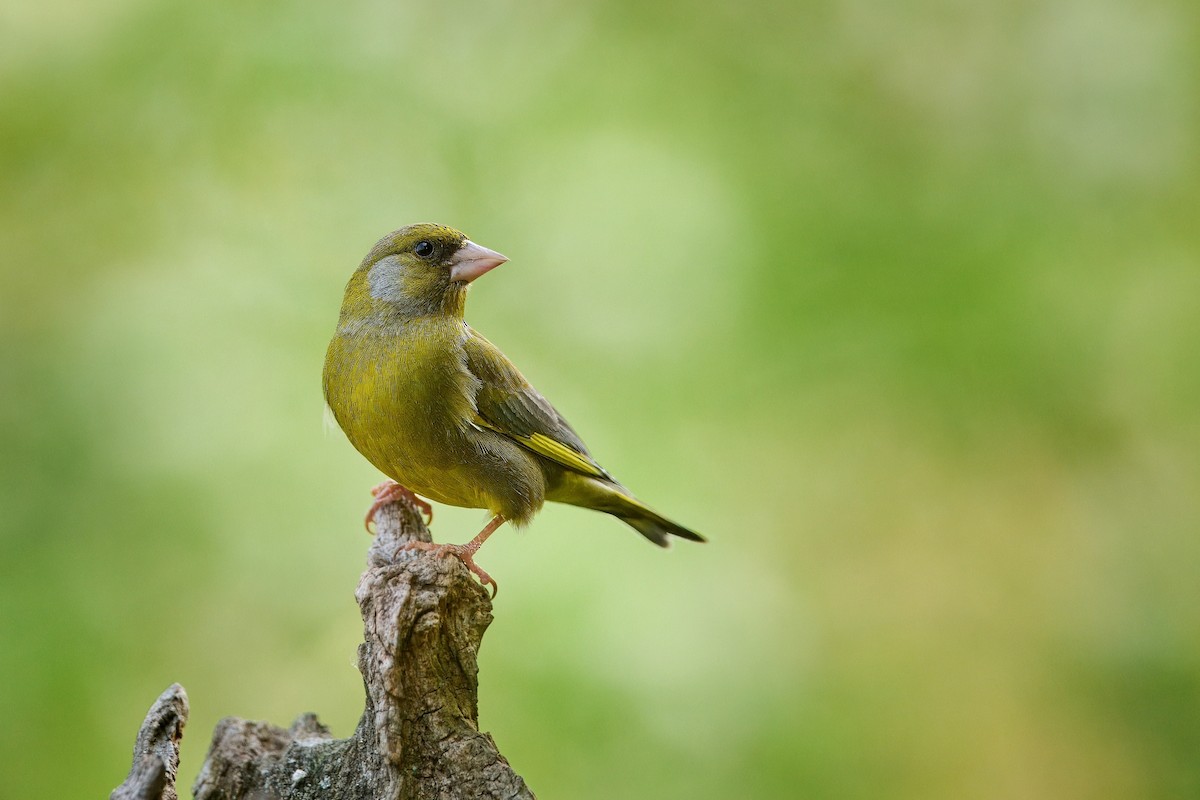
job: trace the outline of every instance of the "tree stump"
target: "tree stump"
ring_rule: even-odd
[[[358,648],[358,663],[366,691],[365,710],[354,734],[336,741],[312,713],[301,715],[289,729],[230,717],[217,724],[209,752],[192,789],[197,800],[314,800],[318,798],[424,800],[428,798],[534,798],[533,793],[498,751],[492,737],[478,729],[477,656],[481,639],[492,618],[490,596],[456,558],[398,549],[407,541],[431,541],[417,509],[402,500],[383,507],[376,517],[377,533],[356,592],[364,623],[364,641]],[[186,719],[186,696],[177,684],[160,697],[139,734],[130,777],[112,794],[112,800],[175,800],[175,766],[178,762],[178,734],[174,738],[174,762],[160,752],[162,719],[151,720],[168,695],[183,697],[178,730]]]

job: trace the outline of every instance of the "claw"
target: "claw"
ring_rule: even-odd
[[[488,574],[473,561],[473,556],[496,529],[506,521],[502,515],[496,514],[476,537],[466,544],[460,545],[444,544],[440,545],[429,542],[407,542],[396,550],[396,554],[405,550],[418,550],[435,553],[439,557],[452,555],[459,559],[480,581],[485,586],[491,586],[491,598],[494,599],[498,593],[498,585]]]
[[[494,599],[498,592],[498,585],[493,578],[473,561],[472,551],[468,545],[438,544],[429,542],[411,541],[397,548],[396,553],[416,550],[432,553],[438,557],[443,558],[449,555],[458,558],[470,572],[476,575],[482,585],[491,587],[490,598]]]
[[[369,508],[364,520],[364,525],[368,533],[373,533],[370,526],[380,508],[387,504],[403,498],[414,506],[426,516],[426,525],[431,524],[433,516],[433,510],[431,505],[417,496],[410,490],[396,482],[389,479],[372,488],[371,493],[375,500]]]

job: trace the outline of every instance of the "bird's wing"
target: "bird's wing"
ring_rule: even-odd
[[[611,476],[592,459],[580,437],[557,411],[524,377],[502,352],[483,336],[472,330],[465,344],[467,367],[480,383],[476,396],[477,415],[474,424],[505,436],[535,453],[579,473],[611,481]]]

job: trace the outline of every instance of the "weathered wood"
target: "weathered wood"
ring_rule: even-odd
[[[110,800],[177,800],[175,785],[179,759],[179,744],[189,711],[188,699],[183,687],[176,683],[163,692],[149,710],[136,737],[131,768],[127,779],[111,793]]]
[[[477,655],[481,639],[492,619],[489,595],[456,558],[398,549],[408,540],[429,541],[429,533],[416,510],[403,501],[386,505],[375,518],[378,532],[368,552],[368,564],[356,591],[364,622],[364,642],[359,646],[358,661],[366,692],[365,710],[355,732],[348,739],[334,740],[313,714],[303,715],[287,730],[262,722],[226,718],[217,725],[207,758],[193,787],[195,800],[292,800],[392,798],[410,800],[433,798],[534,798],[533,794],[500,753],[491,737],[477,728]],[[116,800],[174,798],[173,770],[165,793],[116,796]]]

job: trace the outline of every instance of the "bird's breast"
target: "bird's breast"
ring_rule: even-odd
[[[474,456],[467,432],[473,415],[477,381],[466,368],[462,344],[467,333],[464,326],[445,325],[441,320],[425,323],[415,320],[391,335],[360,331],[336,334],[327,353],[324,375],[325,398],[339,425],[353,445],[379,469],[420,494],[454,505],[482,505],[471,486],[463,486],[454,478]]]

